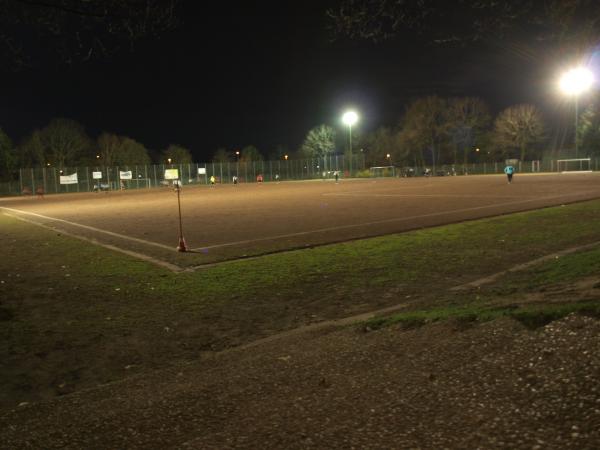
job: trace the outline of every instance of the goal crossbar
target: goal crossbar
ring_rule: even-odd
[[[575,158],[571,159],[563,159],[557,160],[557,168],[558,172],[563,173],[573,173],[592,172],[591,167],[591,158]]]
[[[376,175],[380,174],[385,177],[385,174],[390,174],[392,177],[395,176],[395,171],[396,167],[394,166],[377,166],[373,167],[368,168],[370,169],[371,174]]]

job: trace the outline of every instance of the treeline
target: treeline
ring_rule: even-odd
[[[490,161],[500,161],[511,158],[526,160],[542,159],[546,152],[551,131],[542,113],[535,105],[525,104],[515,105],[507,108],[494,117],[486,103],[481,98],[467,97],[443,98],[436,96],[428,96],[414,100],[406,109],[395,126],[379,128],[367,133],[360,133],[360,125],[353,128],[353,153],[362,152],[368,166],[391,165],[416,165],[455,164]],[[310,130],[297,153],[304,157],[320,157],[348,150],[348,131],[339,127],[321,125]],[[582,156],[600,156],[600,101],[592,101],[579,118],[577,137]]]
[[[361,132],[360,122],[353,129],[352,149],[354,154],[362,153],[368,166],[393,165],[416,165],[455,164],[490,161],[500,161],[510,158],[525,160],[542,159],[551,133],[541,111],[535,105],[523,104],[508,107],[494,117],[486,103],[481,98],[467,97],[444,98],[437,96],[426,96],[410,103],[394,126],[380,127],[370,132]],[[106,132],[94,139],[87,135],[82,125],[72,120],[59,118],[51,121],[46,127],[34,131],[16,146],[0,127],[0,180],[16,179],[20,167],[129,166],[156,163],[193,163],[190,150],[179,145],[171,145],[161,151],[152,151],[132,138]],[[281,159],[320,158],[350,151],[348,130],[340,124],[335,127],[323,124],[310,129],[300,147],[293,151],[281,145],[264,154],[252,144],[239,149],[218,148],[211,158],[215,162],[244,162]],[[579,116],[577,134],[580,156],[600,156],[600,96],[596,96]]]
[[[43,128],[35,130],[16,146],[0,127],[0,180],[7,181],[17,179],[19,168],[34,167],[54,167],[59,168],[81,166],[129,166],[150,164],[154,162],[165,162],[169,160],[179,163],[192,163],[192,156],[190,150],[181,146],[172,144],[161,151],[152,151],[148,149],[141,143],[128,137],[106,132],[93,139],[86,133],[84,127],[76,121],[62,118],[52,119],[48,125]]]

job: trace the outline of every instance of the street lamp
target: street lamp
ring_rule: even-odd
[[[349,165],[350,173],[352,173],[352,127],[358,120],[358,116],[356,112],[352,111],[347,111],[342,115],[342,120],[344,124],[348,125],[349,133],[349,154],[350,158]]]
[[[583,67],[579,67],[570,70],[563,75],[560,80],[560,89],[565,94],[574,97],[575,107],[575,156],[577,159],[578,153],[577,129],[578,127],[578,105],[579,95],[589,89],[592,85],[594,81],[593,73],[588,69]]]

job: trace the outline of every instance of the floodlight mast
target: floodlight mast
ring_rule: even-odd
[[[358,116],[356,112],[350,110],[344,113],[342,117],[342,122],[348,125],[349,133],[349,151],[350,159],[349,163],[350,173],[352,172],[352,127],[358,120]]]
[[[584,67],[578,67],[565,72],[560,80],[559,84],[561,91],[565,94],[574,98],[575,110],[575,158],[578,158],[578,142],[577,138],[578,122],[578,110],[579,96],[590,88],[594,82],[594,75],[590,70]]]

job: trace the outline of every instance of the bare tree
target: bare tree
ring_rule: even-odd
[[[511,38],[516,34],[524,32],[535,37],[535,41],[588,44],[596,41],[600,34],[600,30],[597,25],[600,21],[600,4],[594,0],[524,0],[517,2],[509,0],[458,0],[454,2],[441,2],[434,0],[395,1],[391,0],[340,0],[337,6],[327,11],[334,37],[345,36],[379,41],[395,37],[400,31],[407,30],[416,33],[435,43],[465,43],[495,39]]]
[[[442,149],[447,141],[449,126],[447,114],[447,101],[437,96],[428,96],[414,101],[408,108],[401,122],[401,130],[399,138],[401,143],[404,147],[409,147],[414,158],[424,162],[427,156],[431,155],[431,162],[433,166],[440,162],[440,154]]]
[[[98,137],[97,142],[99,152],[98,156],[101,158],[98,158],[100,163],[105,166],[113,166],[121,144],[121,138],[115,134],[104,132]]]
[[[20,167],[32,167],[36,164],[42,166],[46,165],[48,161],[46,154],[46,150],[42,141],[42,135],[40,130],[34,130],[31,134],[21,142],[18,148],[19,160]]]
[[[510,156],[511,152],[518,151],[519,157],[522,162],[527,156],[531,156],[533,148],[543,142],[545,133],[545,129],[543,117],[539,111],[535,106],[528,104],[522,104],[507,108],[499,114],[494,123],[493,140],[498,149],[506,156]]]
[[[131,49],[139,39],[156,37],[178,26],[177,9],[178,0],[0,0],[0,53],[4,53],[8,65],[14,68],[35,65],[43,59],[43,55],[52,55],[65,64],[107,56],[125,47]]]
[[[484,101],[478,98],[472,97],[457,97],[448,100],[448,109],[449,131],[453,147],[453,157],[454,163],[458,163],[458,153],[462,148],[463,156],[463,163],[467,164],[468,158],[469,150],[473,148],[491,123],[491,116],[488,108]]]
[[[394,165],[406,162],[408,154],[405,147],[401,146],[398,132],[392,128],[386,127],[380,127],[374,131],[366,134],[360,142],[361,149],[365,156],[365,161],[368,166],[377,166],[390,164]],[[390,157],[386,157],[389,153]]]
[[[42,129],[39,136],[45,156],[49,159],[51,163],[59,167],[63,167],[67,165],[74,165],[78,163],[80,158],[92,147],[91,142],[82,125],[70,119],[58,118],[51,121],[49,125]]]

